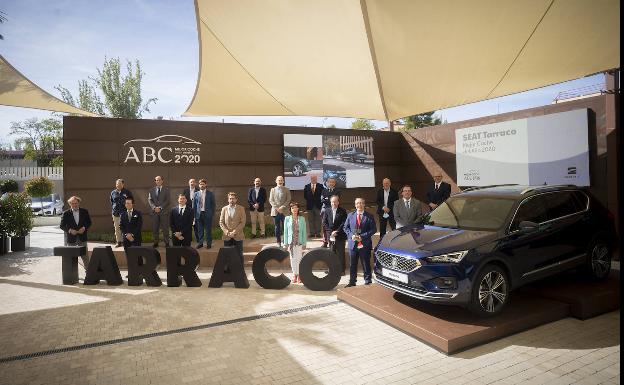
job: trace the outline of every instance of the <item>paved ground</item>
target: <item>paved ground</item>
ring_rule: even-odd
[[[204,286],[200,288],[142,288],[95,286],[61,286],[60,258],[52,256],[51,247],[62,244],[62,234],[53,227],[36,227],[31,238],[31,247],[26,253],[13,253],[0,258],[0,384],[274,384],[350,384],[354,383],[405,384],[542,384],[618,384],[620,372],[620,312],[614,312],[584,321],[568,318],[451,356],[447,356],[377,320],[336,300],[335,292],[311,292],[299,284],[280,291],[260,289],[250,277],[251,289],[235,289],[231,285],[218,289],[206,288],[210,273],[200,273]]]

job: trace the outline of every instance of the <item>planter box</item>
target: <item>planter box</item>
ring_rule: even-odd
[[[3,237],[0,237],[0,255],[2,255],[7,254],[10,250],[10,237],[5,236],[1,236]]]
[[[29,235],[25,235],[27,236],[17,237],[12,237],[11,240],[11,251],[15,252],[18,251],[25,251],[30,245],[30,239]]]

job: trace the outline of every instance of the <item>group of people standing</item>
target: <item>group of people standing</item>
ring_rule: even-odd
[[[336,188],[336,179],[328,178],[325,185],[318,183],[317,176],[312,174],[309,184],[304,186],[304,198],[306,202],[307,221],[298,202],[292,201],[291,191],[284,184],[284,176],[278,176],[268,195],[260,178],[255,178],[247,196],[251,222],[251,238],[265,237],[265,206],[268,202],[275,225],[276,244],[289,252],[295,282],[300,282],[299,265],[309,237],[322,238],[322,247],[329,247],[337,255],[344,276],[346,270],[345,257],[345,245],[350,253],[350,278],[348,286],[356,285],[358,260],[362,264],[365,285],[372,282],[371,265],[372,237],[377,231],[375,218],[365,210],[365,199],[358,196],[354,201],[355,210],[349,213],[340,206],[340,190]],[[170,207],[171,194],[160,175],[154,178],[155,185],[148,193],[148,202],[152,219],[153,247],[158,247],[162,231],[164,246],[169,247],[171,241],[174,246],[191,246],[193,232],[199,249],[203,247],[212,248],[212,221],[216,207],[214,194],[207,189],[206,179],[190,179],[187,187],[177,197],[177,205]],[[391,187],[390,179],[384,178],[376,200],[380,226],[380,236],[385,235],[388,225],[392,230],[414,223],[424,212],[422,203],[413,197],[411,187],[405,184],[399,192]],[[110,195],[112,217],[117,247],[141,246],[142,213],[134,208],[135,201],[132,192],[126,188],[123,179],[117,179]],[[243,206],[239,205],[237,193],[229,192],[227,196],[228,202],[220,211],[219,225],[223,232],[224,245],[237,247],[242,260],[246,214]],[[67,245],[86,245],[88,228],[92,224],[88,211],[80,207],[80,197],[72,196],[68,201],[70,208],[63,214],[60,227],[65,231]],[[436,173],[433,184],[427,192],[427,204],[429,209],[433,209],[450,197],[450,185],[442,181],[442,176]],[[84,256],[84,264],[89,263]]]

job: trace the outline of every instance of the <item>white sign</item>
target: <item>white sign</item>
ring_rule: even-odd
[[[156,163],[167,164],[197,164],[201,162],[200,151],[201,142],[185,137],[177,135],[162,135],[155,138],[147,139],[135,139],[127,141],[123,146],[124,152],[124,164],[132,163],[145,164],[152,164]]]
[[[589,156],[587,108],[548,115],[459,129],[455,131],[456,141],[457,182],[458,186],[483,186],[501,184],[535,185],[572,184],[580,186],[589,186]]]

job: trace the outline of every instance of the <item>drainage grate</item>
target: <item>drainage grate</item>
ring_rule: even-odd
[[[62,353],[89,349],[97,347],[141,340],[151,338],[201,330],[227,325],[251,321],[268,318],[331,306],[339,303],[339,300],[326,303],[311,305],[268,313],[222,321],[213,323],[193,326],[158,332],[144,334],[105,341],[96,342],[62,348],[7,357],[0,358],[0,364],[5,363],[52,355]]]

